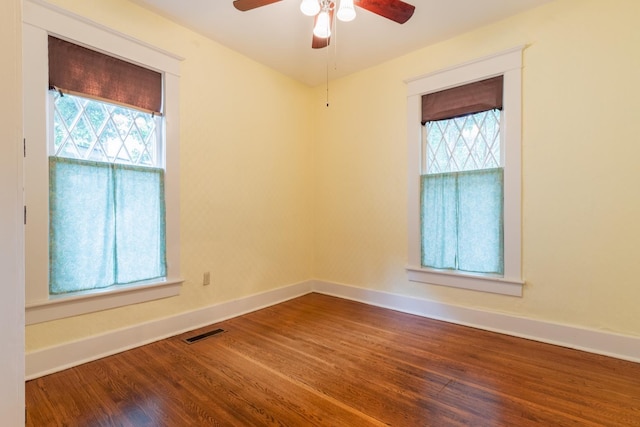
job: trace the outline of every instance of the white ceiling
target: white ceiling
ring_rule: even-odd
[[[208,37],[215,41],[304,83],[313,86],[323,83],[327,78],[327,68],[330,79],[341,77],[410,52],[414,50],[543,4],[552,0],[404,0],[416,7],[413,17],[407,22],[401,25],[356,6],[357,16],[355,20],[347,23],[338,21],[328,49],[311,49],[313,18],[303,15],[299,9],[300,0],[285,0],[245,12],[235,10],[232,0],[132,0],[137,4],[152,10]]]

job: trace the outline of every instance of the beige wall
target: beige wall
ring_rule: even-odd
[[[640,258],[640,194],[636,188],[640,180],[640,87],[638,83],[640,30],[640,2],[633,0],[560,0],[504,21],[415,52],[376,67],[331,83],[332,106],[327,109],[316,101],[316,116],[323,125],[317,132],[315,142],[316,277],[325,280],[538,319],[640,336],[640,318],[637,307],[640,296],[637,274]],[[522,44],[528,45],[524,52],[523,91],[523,273],[527,283],[523,299],[407,282],[405,273],[407,172],[406,145],[406,88],[401,81]],[[322,97],[324,88],[317,88],[317,99]]]
[[[0,69],[0,79],[3,87],[0,102],[0,146],[1,152],[0,161],[0,264],[2,297],[0,301],[0,340],[3,344],[0,354],[0,418],[2,425],[13,426],[24,425],[24,293],[22,273],[21,238],[21,193],[20,151],[22,136],[21,73],[20,0],[5,0],[0,9],[0,53],[3,65]]]
[[[88,2],[57,0],[54,4],[186,58],[181,65],[181,139],[181,271],[186,280],[179,297],[29,326],[26,331],[28,352],[34,350],[229,300],[306,280],[312,276],[312,236],[310,182],[310,92],[309,88],[196,34],[123,0],[104,0]],[[211,271],[211,285],[204,287],[202,283],[204,271]]]
[[[561,0],[330,83],[330,108],[325,107],[325,87],[309,88],[124,0],[98,0],[90,2],[55,0],[55,4],[187,58],[182,65],[181,94],[181,181],[182,271],[186,281],[180,297],[35,325],[26,328],[28,351],[42,348],[314,278],[515,315],[640,336],[640,317],[635,313],[640,294],[634,271],[640,257],[640,201],[634,184],[640,181],[638,127],[640,87],[637,83],[640,3],[634,0]],[[519,45],[525,43],[523,79],[523,270],[527,283],[523,299],[413,283],[406,281],[406,89],[403,80]],[[211,270],[212,285],[202,287],[202,273]]]

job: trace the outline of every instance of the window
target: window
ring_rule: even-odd
[[[422,116],[424,141],[422,148],[423,164],[421,174],[421,196],[420,213],[421,217],[422,267],[501,275],[503,271],[503,177],[500,123],[502,106],[503,76],[489,79],[422,96]]]
[[[29,324],[176,295],[183,280],[179,278],[178,87],[179,58],[47,5],[25,2],[23,16],[25,128],[25,196],[27,217],[25,226],[26,276],[26,320]]]
[[[511,295],[522,295],[520,256],[521,251],[520,136],[521,48],[415,79],[408,83],[409,213],[409,253],[408,278],[413,281]]]
[[[53,113],[49,120],[50,141],[49,150],[49,294],[60,294],[97,289],[155,279],[165,279],[165,235],[164,171],[160,153],[164,151],[164,139],[160,131],[160,114],[162,94],[161,74],[54,37],[48,36],[49,83]],[[84,95],[95,95],[125,104],[124,106],[71,95],[78,92]],[[153,109],[153,113],[142,111],[145,107]]]

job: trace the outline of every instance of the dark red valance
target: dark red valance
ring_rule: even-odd
[[[502,109],[503,103],[503,76],[496,77],[437,92],[428,94],[422,96],[422,124],[424,125],[426,122],[453,118],[476,113],[493,109]]]
[[[61,91],[124,105],[158,114],[162,114],[162,74],[117,58],[50,36],[48,40],[49,86]]]

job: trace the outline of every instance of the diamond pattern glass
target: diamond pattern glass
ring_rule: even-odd
[[[498,168],[502,166],[500,140],[500,124],[501,112],[496,109],[460,117],[430,122],[426,123],[426,160],[425,165],[427,174],[434,174]]]
[[[158,148],[158,138],[159,134],[156,119],[152,114],[129,108],[76,96],[54,92],[54,156],[61,157],[102,162],[154,167],[159,166]]]

